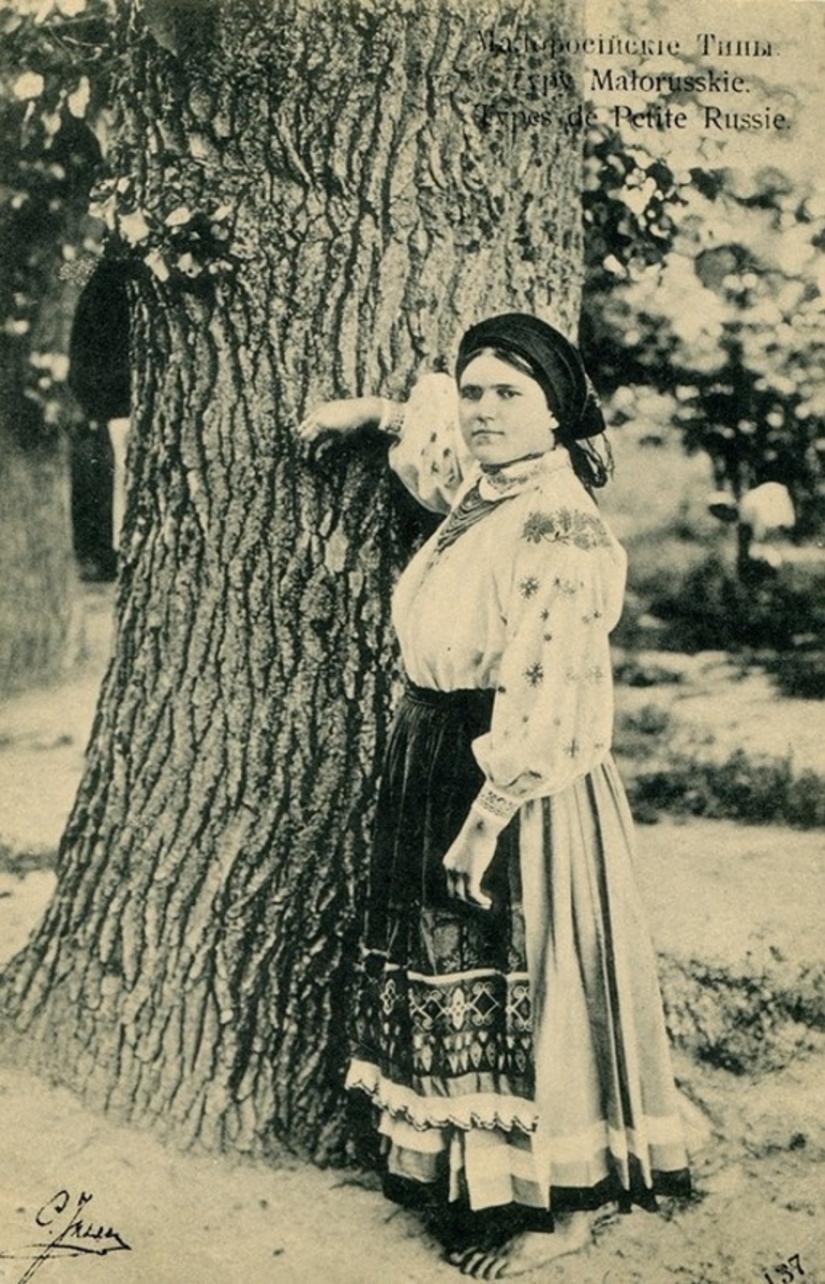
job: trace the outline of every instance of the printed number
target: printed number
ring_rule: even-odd
[[[777,1264],[773,1269],[778,1275],[778,1284],[792,1284],[797,1275],[801,1277],[805,1275],[799,1253],[789,1256],[788,1261]],[[765,1272],[763,1277],[767,1284],[776,1284],[771,1274]]]

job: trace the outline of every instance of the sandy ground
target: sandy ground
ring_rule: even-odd
[[[94,1196],[81,1213],[92,1229],[117,1232],[130,1250],[43,1261],[34,1272],[39,1283],[243,1284],[375,1284],[456,1280],[459,1274],[440,1259],[413,1217],[383,1202],[369,1177],[316,1169],[292,1160],[277,1169],[169,1151],[148,1134],[118,1127],[88,1112],[70,1093],[0,1065],[0,1284],[19,1284],[32,1278],[30,1259],[72,1212],[74,1201],[58,1217],[51,1200]],[[737,1076],[677,1052],[676,1066],[694,1150],[697,1197],[689,1206],[665,1206],[662,1216],[603,1217],[589,1249],[527,1278],[583,1284],[786,1284],[790,1277],[825,1284],[825,1117],[822,1111],[825,1052],[812,1031],[809,1052],[785,1056],[782,1070]],[[668,968],[716,968],[719,974],[762,978],[768,1009],[775,1001],[794,1011],[794,994],[821,995],[825,839],[821,831],[806,833],[713,820],[639,827],[639,872],[656,943]],[[19,871],[0,874],[0,963],[21,947],[46,906],[55,881],[47,868],[29,868],[54,851],[76,787],[108,641],[109,591],[88,589],[88,663],[58,688],[20,696],[0,709],[0,849],[17,855]],[[764,752],[784,752],[790,742],[806,764],[822,767],[821,705],[778,701],[759,674],[736,685],[723,656],[691,659],[693,677],[665,697],[697,738],[713,724],[713,744],[744,743]],[[649,703],[652,692],[633,692],[626,698]],[[112,1245],[111,1235],[90,1243]]]
[[[766,671],[757,665],[745,669],[725,652],[702,652],[691,656],[648,651],[646,659],[682,676],[680,681],[648,687],[620,687],[617,692],[617,712],[634,712],[651,705],[668,713],[673,723],[672,748],[677,752],[719,762],[738,749],[775,758],[790,757],[794,773],[812,769],[825,777],[825,719],[822,702],[781,697]]]

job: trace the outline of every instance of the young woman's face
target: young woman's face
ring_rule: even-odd
[[[542,388],[532,377],[490,353],[484,351],[470,361],[459,378],[459,407],[461,431],[470,452],[482,463],[500,465],[531,455],[541,454],[552,448],[557,420],[549,408]]]

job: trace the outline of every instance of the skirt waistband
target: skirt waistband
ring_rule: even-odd
[[[493,688],[461,688],[449,691],[421,687],[407,680],[405,684],[404,698],[416,704],[447,710],[473,707],[491,711],[495,694]]]

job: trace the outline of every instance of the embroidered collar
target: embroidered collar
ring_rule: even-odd
[[[481,498],[494,501],[498,499],[512,496],[530,487],[538,478],[559,470],[571,467],[569,453],[564,448],[557,448],[540,455],[517,460],[501,465],[480,465],[478,487]]]
[[[466,531],[501,503],[534,486],[539,478],[558,471],[571,468],[569,453],[564,449],[555,449],[542,455],[526,458],[495,466],[478,466],[468,478],[468,485],[437,532],[426,569],[431,569],[443,553]]]

